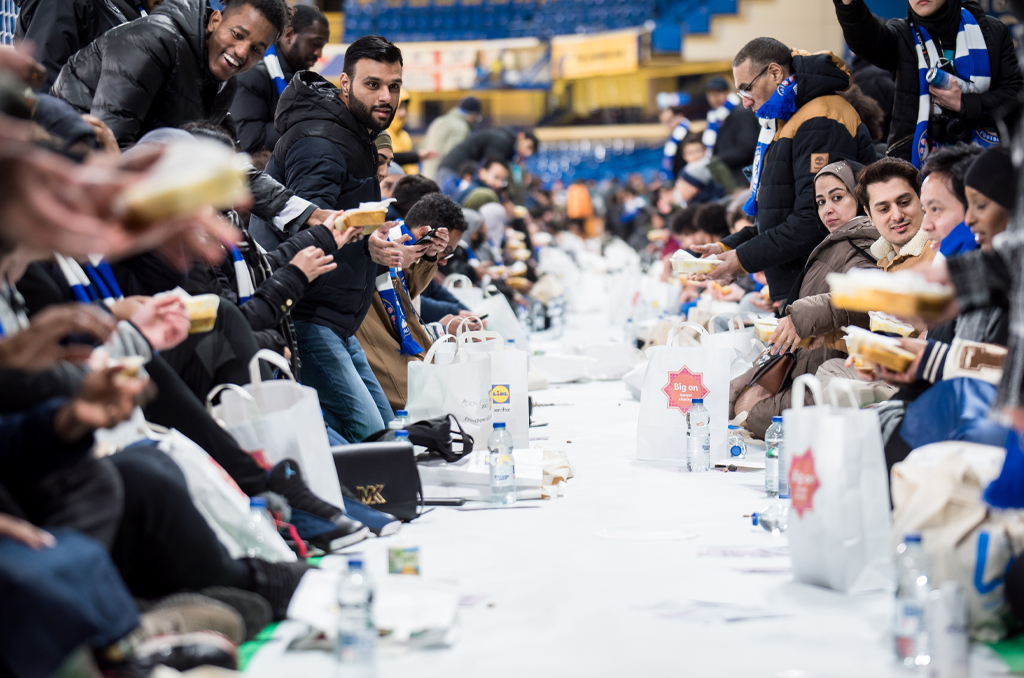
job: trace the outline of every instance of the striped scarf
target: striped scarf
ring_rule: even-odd
[[[750,216],[755,216],[757,212],[757,197],[760,179],[767,150],[774,139],[778,120],[787,121],[796,112],[797,108],[795,101],[796,89],[795,74],[780,83],[770,99],[757,110],[756,114],[762,128],[758,138],[755,154],[752,165],[753,169],[750,186],[751,194],[749,199],[744,205],[744,211]]]
[[[275,45],[271,45],[266,51],[263,60],[268,72],[272,79],[277,91],[279,97],[282,95],[288,84],[284,76]]]
[[[707,127],[702,136],[702,140],[704,144],[712,152],[717,141],[717,136],[721,126],[729,115],[741,102],[740,97],[734,93],[730,93],[723,105],[709,112],[706,117]]]
[[[107,306],[111,306],[117,301],[124,298],[108,262],[100,257],[90,257],[91,261],[87,262],[83,267],[76,260],[54,253],[56,262],[77,301],[84,303],[102,300]]]
[[[403,271],[399,268],[390,268],[388,272],[380,274],[376,280],[376,288],[393,328],[400,338],[399,353],[403,355],[420,355],[424,350],[413,337],[407,321],[398,290],[398,285],[404,287],[407,296],[409,294]],[[392,228],[389,234],[389,240],[396,240],[403,235],[408,235],[415,240],[402,220],[398,220],[400,224]]]
[[[960,26],[957,34],[954,63],[955,79],[962,92],[981,93],[988,91],[991,83],[990,61],[984,37],[974,16],[966,9],[962,8]],[[942,112],[939,106],[930,100],[928,75],[943,66],[942,55],[924,27],[913,25],[919,72],[919,108],[913,143],[912,160],[915,167],[920,168],[929,154],[940,145],[928,137],[929,117]],[[992,131],[971,128],[971,143],[984,147],[999,144],[999,136]]]
[[[673,131],[670,137],[664,146],[662,165],[662,172],[663,178],[674,181],[675,179],[673,168],[675,156],[679,145],[689,132],[690,126],[690,121],[684,117]]]
[[[224,242],[231,256],[235,274],[236,280],[238,299],[238,304],[241,305],[251,299],[255,291],[254,283],[248,266],[244,260],[238,247],[232,243]]]

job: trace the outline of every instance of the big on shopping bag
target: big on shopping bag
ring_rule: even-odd
[[[450,414],[454,415],[463,426],[466,432],[474,438],[474,449],[485,449],[492,428],[493,414],[491,403],[491,361],[488,355],[481,353],[457,352],[454,360],[447,364],[438,364],[435,360],[438,348],[449,341],[449,337],[443,337],[433,344],[422,361],[413,361],[408,364],[408,399],[405,407],[412,422]]]
[[[529,405],[527,353],[508,345],[500,333],[488,331],[466,331],[458,337],[458,351],[486,355],[490,361],[490,372],[491,376],[490,399],[494,422],[503,422],[513,438],[515,449],[529,448]]]
[[[857,409],[855,395],[847,394],[855,407],[841,408],[834,404],[804,405],[805,388],[811,389],[816,403],[825,403],[820,384],[813,375],[802,375],[793,382],[792,407],[783,412],[784,443],[789,459],[788,475],[792,505],[789,511],[788,536],[795,580],[849,593],[889,589],[893,586],[891,558],[888,542],[890,524],[888,487],[885,459],[877,412]]]
[[[251,383],[245,386],[221,385],[214,388],[207,397],[207,408],[237,440],[240,446],[268,468],[285,459],[293,459],[299,464],[310,488],[318,497],[337,507],[343,506],[343,499],[316,390],[293,380],[288,361],[273,351],[262,349],[255,354],[249,365]],[[258,364],[262,359],[278,368],[288,379],[262,381]],[[213,407],[213,401],[219,394],[221,403]]]
[[[935,443],[918,448],[892,468],[893,531],[889,547],[894,548],[908,533],[921,533],[923,548],[929,556],[935,587],[946,581],[957,581],[967,596],[970,634],[980,641],[991,642],[1006,636],[1008,629],[1008,606],[1005,599],[1004,576],[1009,567],[1024,549],[1024,510],[991,510],[982,499],[983,489],[999,475],[1006,452],[1005,448],[958,441]]]
[[[173,459],[183,472],[192,501],[232,558],[243,558],[248,556],[244,545],[254,537],[248,521],[250,511],[249,498],[220,465],[195,443],[173,428],[165,434],[150,433],[148,437],[157,441],[159,449]],[[264,539],[259,558],[272,562],[291,562],[296,560],[296,556],[281,537],[274,526],[264,523],[259,535]]]
[[[492,286],[485,293],[485,298],[477,304],[471,307],[472,312],[479,317],[485,316],[486,329],[497,332],[505,338],[514,340],[516,346],[525,350],[529,350],[528,334],[520,322],[505,296]]]
[[[727,456],[727,441],[730,351],[722,348],[681,347],[677,343],[680,331],[689,326],[702,333],[707,333],[702,327],[683,322],[674,326],[669,334],[668,345],[653,347],[647,351],[649,360],[641,391],[637,439],[637,460],[686,462],[686,414],[694,398],[702,398],[710,416],[711,448],[712,463]]]

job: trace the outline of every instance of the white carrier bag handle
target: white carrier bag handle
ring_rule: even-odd
[[[849,380],[845,379],[835,379],[830,383],[833,385],[829,394],[829,398],[833,407],[840,407],[840,395],[845,395],[853,409],[860,410],[859,400]]]
[[[450,274],[445,280],[444,285],[446,289],[453,289],[457,287],[462,288],[472,288],[473,286],[472,282],[468,277],[463,274]]]
[[[470,343],[475,339],[483,341],[496,340],[501,350],[504,350],[505,344],[504,339],[501,334],[495,331],[483,330],[469,331],[461,332],[457,338],[458,346],[457,352],[462,352],[463,347]]]
[[[714,321],[720,317],[729,317],[726,331],[738,331],[746,329],[743,322],[744,316],[752,316],[757,317],[752,313],[736,313],[726,312],[713,315],[708,323],[708,329],[711,334],[717,333],[717,325]]]
[[[472,331],[464,329],[468,323],[474,320],[479,323],[482,328],[484,324],[483,321],[480,317],[475,315],[464,317],[457,327],[455,335],[456,337],[461,336],[464,331]]]
[[[796,377],[793,382],[791,398],[791,409],[799,409],[804,407],[804,402],[805,390],[809,389],[814,397],[816,404],[821,405],[825,403],[824,396],[820,382],[814,375],[807,374]]]
[[[675,342],[678,334],[682,328],[687,327],[695,328],[698,332],[698,337],[701,335],[707,335],[709,334],[706,328],[699,323],[687,321],[682,321],[672,326],[669,331],[666,342],[666,346],[679,346]]]
[[[428,350],[423,360],[423,364],[433,364],[433,360],[439,346],[450,341],[457,343],[457,339],[454,335],[446,334],[433,343]]]
[[[269,349],[259,349],[250,361],[249,365],[249,369],[252,391],[258,405],[263,406],[262,378],[259,367],[259,361],[263,360],[277,367],[292,381],[296,381],[291,371],[289,361],[279,354]]]

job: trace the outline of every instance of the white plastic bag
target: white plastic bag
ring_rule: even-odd
[[[822,404],[804,407],[804,388],[810,388],[817,403],[825,403],[820,384],[812,375],[802,375],[793,382],[792,407],[783,412],[784,443],[789,459],[788,473],[792,506],[789,511],[788,536],[795,580],[849,593],[891,589],[893,585],[892,563],[888,540],[890,526],[889,497],[885,458],[877,412]]]
[[[467,433],[474,437],[474,449],[484,449],[492,427],[493,415],[490,400],[491,384],[491,361],[486,354],[457,353],[454,360],[446,365],[434,362],[438,347],[450,340],[445,336],[433,344],[422,361],[413,361],[408,364],[408,398],[406,406],[411,422],[451,414],[457,418]]]
[[[214,388],[207,397],[207,406],[213,416],[222,423],[242,447],[268,468],[285,459],[294,459],[299,465],[312,492],[325,501],[337,507],[343,506],[340,484],[331,453],[319,400],[315,389],[295,382],[288,361],[273,351],[262,349],[255,354],[249,365],[251,383],[244,387],[221,385]],[[288,378],[263,382],[259,368],[259,360],[267,361],[282,371]],[[220,393],[221,403],[213,407],[212,401]]]
[[[654,347],[647,350],[649,360],[641,391],[637,439],[637,459],[641,460],[686,462],[686,414],[694,398],[702,398],[710,416],[711,450],[711,463],[726,457],[729,396],[729,349],[682,347],[677,344],[680,330],[686,327],[693,327],[705,335],[704,328],[684,322],[675,325],[669,332],[668,345]]]
[[[508,345],[499,333],[484,331],[470,331],[461,334],[458,339],[458,350],[474,354],[483,354],[489,357],[491,378],[490,399],[494,422],[503,422],[513,438],[515,449],[529,448],[529,406],[527,353]]]
[[[249,542],[253,535],[248,526],[249,498],[221,466],[196,444],[178,431],[173,429],[165,434],[150,433],[150,437],[158,442],[158,448],[174,460],[184,473],[190,496],[197,508],[232,558],[246,558],[246,550],[243,545]],[[261,533],[263,540],[260,558],[272,562],[293,562],[298,559],[273,526],[264,523]]]

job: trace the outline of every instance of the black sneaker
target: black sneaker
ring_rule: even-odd
[[[273,563],[253,558],[255,559],[242,559],[241,562],[246,563],[250,569],[253,584],[252,590],[270,603],[271,609],[275,620],[281,620],[285,618],[289,602],[305,572],[315,567],[305,562],[279,562]]]
[[[268,475],[268,489],[285,497],[291,508],[290,522],[297,530],[301,538],[328,553],[350,546],[370,537],[370,530],[360,522],[347,517],[342,510],[315,496],[305,482],[298,464],[294,460],[286,459],[275,466]]]

